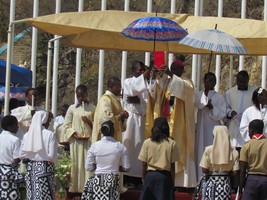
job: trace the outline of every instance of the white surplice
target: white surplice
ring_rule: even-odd
[[[263,120],[264,124],[264,128],[263,132],[266,137],[267,135],[267,105],[266,105],[260,110],[255,106],[253,105],[245,110],[242,116],[240,126],[240,133],[243,138],[245,141],[246,142],[250,140],[250,138],[248,132],[248,127],[249,123],[255,119],[258,119]]]
[[[27,104],[25,106],[21,106],[12,110],[11,111],[11,115],[15,116],[17,118],[19,127],[18,133],[15,135],[21,140],[22,140],[25,133],[29,130],[29,125],[30,127],[32,117],[31,112],[33,110],[44,110],[40,107],[32,107],[31,105]]]
[[[204,91],[200,91],[196,93],[195,100],[195,106],[198,110],[197,115],[197,122],[196,143],[195,149],[196,161],[199,165],[203,153],[205,148],[206,147],[213,144],[213,130],[214,126],[223,124],[222,123],[222,121],[226,115],[226,104],[223,96],[217,92],[213,91],[215,90],[211,90],[208,92],[208,96],[205,95]],[[197,167],[197,174],[198,180],[203,175],[201,167]],[[209,100],[211,100],[211,104],[213,105],[213,109],[211,110],[207,107],[205,106],[207,105]]]
[[[238,90],[238,86],[235,86],[226,91],[224,95],[225,100],[227,108],[226,109],[227,114],[228,118],[231,117],[231,112],[236,110],[237,114],[235,117],[228,120],[228,125],[227,125],[229,133],[231,137],[233,146],[236,147],[241,147],[245,142],[245,141],[241,135],[239,129],[241,118],[243,113],[248,107],[252,106],[252,95],[254,91],[257,88],[250,86],[249,85],[247,90]]]
[[[123,104],[124,108],[129,114],[126,127],[126,131],[122,135],[122,142],[126,147],[128,151],[129,157],[131,164],[131,168],[129,172],[124,174],[131,176],[138,177],[142,177],[142,161],[138,160],[138,156],[142,146],[144,140],[145,122],[146,106],[148,95],[148,85],[143,75],[138,76],[140,77],[134,77],[125,79],[123,86]],[[127,103],[127,96],[133,97],[134,96],[138,96],[140,100],[140,103]]]

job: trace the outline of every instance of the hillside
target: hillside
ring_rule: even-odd
[[[76,53],[76,49],[64,47],[60,48],[58,88],[58,105],[65,103],[72,104],[74,97],[75,71]],[[90,100],[96,103],[97,98],[98,66],[98,59],[99,55],[98,50],[88,49],[84,49],[82,53],[82,70],[81,83],[86,84],[89,90]],[[45,87],[45,81],[47,53],[47,43],[53,36],[40,31],[38,35],[37,85],[44,97]],[[105,52],[105,80],[112,75],[121,77],[121,52],[109,50]],[[15,43],[14,52],[14,63],[18,65],[21,60],[30,66],[31,36],[30,32],[27,36]],[[261,66],[261,57],[253,57],[245,56],[245,69],[251,74],[251,83],[256,86],[260,86]],[[0,0],[1,9],[0,20],[1,25],[0,36],[0,44],[6,43],[6,34],[9,17],[9,3],[4,0]],[[257,1],[247,0],[247,18],[263,20],[263,0]],[[16,2],[16,19],[21,19],[31,17],[32,13],[31,9],[27,9],[33,7],[31,0],[21,0]],[[224,11],[223,16],[240,18],[240,0],[224,0]],[[222,56],[221,93],[228,88],[229,64],[230,56]],[[176,12],[193,14],[194,10],[194,0],[177,0]],[[54,14],[55,5],[55,1],[50,0],[40,1],[39,15]],[[203,16],[217,16],[217,2],[213,0],[206,0],[204,4]],[[73,11],[79,10],[77,0],[62,0],[62,12]],[[130,10],[137,11],[146,11],[146,5],[140,0],[130,0]],[[101,6],[99,0],[91,0],[85,2],[84,10],[100,10]],[[170,0],[158,1],[157,12],[170,12]],[[144,53],[128,52],[128,67],[133,60],[138,59],[144,61]],[[117,0],[107,1],[107,9],[123,10],[123,3],[119,4]],[[202,75],[207,71],[209,56],[203,56],[203,68]],[[191,55],[186,55],[187,61],[187,74],[190,78],[191,66]],[[27,28],[25,25],[17,25],[15,32],[17,34]],[[238,56],[234,56],[234,73],[238,72]],[[215,56],[213,56],[213,67],[210,71],[214,70]],[[2,54],[0,57],[6,59],[6,55]]]

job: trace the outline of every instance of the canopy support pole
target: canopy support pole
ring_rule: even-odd
[[[12,46],[14,38],[14,25],[19,23],[23,23],[25,21],[21,20],[17,20],[17,21],[10,22],[8,30],[8,35],[7,52],[6,68],[6,72],[5,89],[5,94],[4,111],[4,115],[8,115],[9,113],[9,100],[10,86],[11,72],[11,68],[12,52]]]
[[[127,60],[128,52],[126,51],[122,51],[122,66],[121,70],[122,68],[121,75],[121,83],[123,87],[123,83],[126,78],[127,66]],[[125,12],[129,11],[129,0],[125,0],[124,9],[124,11],[127,11]]]
[[[52,49],[53,51],[52,42],[53,42],[60,39],[61,38],[63,37],[61,36],[57,36],[59,37],[54,37],[53,39],[49,40],[48,44],[47,61],[47,72],[46,89],[46,94],[45,107],[46,111],[49,111],[50,109],[50,101],[51,85],[51,77],[52,61]]]
[[[103,93],[103,87],[104,71],[104,53],[105,53],[103,49],[100,49],[99,54],[99,69],[98,86],[98,98],[99,100]],[[106,10],[106,0],[102,0],[101,5],[101,9],[102,11]]]
[[[193,54],[192,59],[192,67],[191,78],[193,82],[193,83],[196,87],[196,82],[197,78],[196,73],[197,75],[197,68],[198,58],[197,54]],[[199,0],[195,0],[194,11],[194,16],[199,16],[200,9],[198,8],[200,8],[200,4]]]
[[[171,5],[170,12],[171,14],[175,14],[176,8],[176,0],[171,0]],[[174,59],[174,54],[173,53],[169,53],[168,58],[168,66],[170,67]]]
[[[80,86],[81,70],[81,60],[82,52],[82,48],[77,48],[76,59],[76,68],[75,85],[75,90],[79,84]],[[82,12],[84,7],[84,0],[79,0],[78,11],[78,12]],[[74,102],[76,105],[77,101],[76,94],[74,91]]]
[[[150,66],[150,52],[145,52],[145,65]],[[150,13],[152,12],[152,0],[147,0],[147,12]]]
[[[216,55],[216,66],[215,73],[217,81],[215,82],[217,82],[215,86],[215,91],[219,92],[220,88],[220,81],[221,65],[221,55]],[[219,0],[218,5],[218,17],[222,17],[223,11],[223,0]]]
[[[51,112],[52,112],[55,117],[57,113],[57,104],[58,86],[58,70],[59,46],[60,45],[59,40],[55,40],[54,45],[54,50],[53,67],[53,77],[52,94],[52,105]],[[56,14],[60,13],[61,7],[61,0],[56,0],[56,4],[55,13]],[[59,37],[58,35],[55,35],[54,38]]]
[[[34,27],[32,29],[32,45],[31,58],[31,62],[32,78],[32,87],[36,87],[36,67],[37,51],[37,40],[38,34],[37,36],[38,30],[38,29]],[[39,0],[34,0],[33,11],[33,17],[37,17],[38,16],[39,8]]]
[[[245,19],[246,17],[246,8],[247,0],[242,0],[241,7],[241,19]],[[242,55],[240,56],[239,57],[239,71],[243,70],[244,68],[244,56]]]
[[[262,88],[266,88],[266,78],[267,68],[266,70],[267,66],[267,56],[263,56],[262,61],[262,79],[261,84],[262,82],[261,86]],[[267,0],[264,0],[264,20],[266,23],[267,19]]]

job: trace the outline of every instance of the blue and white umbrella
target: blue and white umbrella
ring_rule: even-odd
[[[180,41],[178,42],[181,44],[187,45],[192,47],[202,49],[206,49],[215,52],[219,52],[233,54],[246,54],[248,53],[245,47],[235,38],[231,35],[213,28],[212,30],[202,30],[196,31],[190,34],[189,34]]]

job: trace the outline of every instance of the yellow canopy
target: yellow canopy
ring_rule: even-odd
[[[147,51],[152,52],[154,43],[150,41],[137,40],[125,37],[120,32],[133,21],[139,18],[150,16],[155,16],[155,13],[137,12],[130,12],[109,10],[107,11],[74,12],[55,14],[26,19],[24,21],[29,24],[48,33],[65,36],[61,41],[67,46],[86,48],[108,49],[134,51]],[[170,19],[176,22],[184,28],[188,30],[189,33],[199,30],[208,29],[214,29],[216,23],[217,25],[217,29],[233,36],[239,40],[246,48],[250,55],[267,55],[267,26],[266,22],[258,20],[231,18],[207,17],[199,17],[186,14],[166,14],[158,13],[158,16]],[[165,51],[174,53],[197,54],[209,54],[211,51],[198,49],[179,44],[178,42],[161,42],[157,41],[155,48],[158,51]],[[217,52],[213,52],[214,54],[218,54]]]

